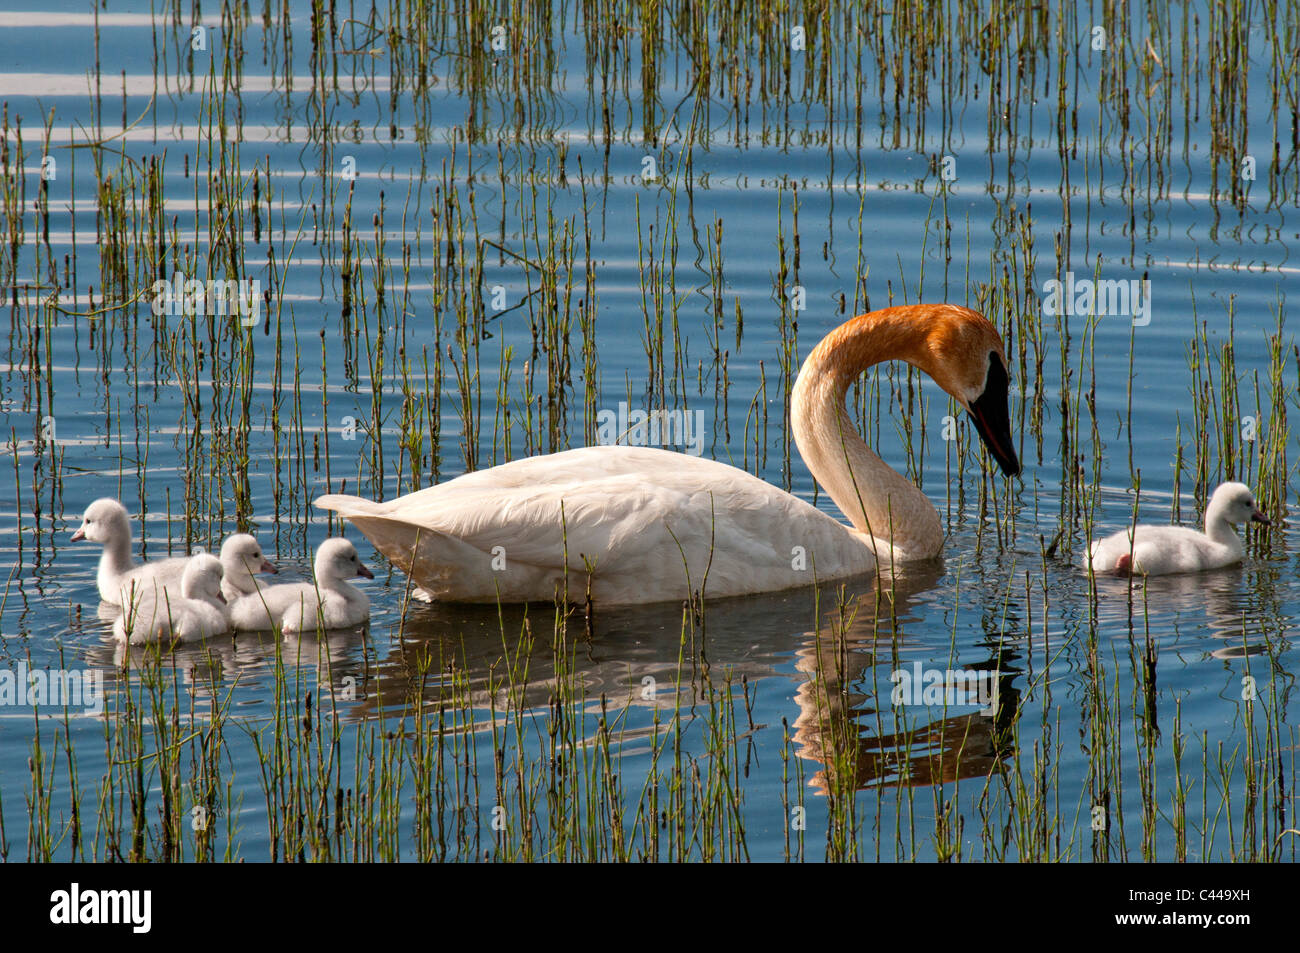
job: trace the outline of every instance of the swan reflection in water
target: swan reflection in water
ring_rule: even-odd
[[[988,659],[967,667],[997,672],[998,714],[992,717],[962,707],[919,727],[905,728],[901,710],[897,719],[889,706],[892,626],[898,620],[900,658],[920,658],[903,625],[919,622],[908,604],[910,594],[934,588],[940,569],[899,575],[893,587],[879,590],[870,579],[859,583],[860,594],[826,585],[819,595],[823,608],[845,598],[853,620],[843,629],[827,624],[819,634],[796,628],[814,606],[811,591],[710,603],[702,632],[683,634],[683,609],[674,605],[611,609],[599,613],[594,633],[585,633],[580,609],[569,620],[570,653],[557,671],[552,628],[554,609],[540,604],[530,610],[413,604],[403,623],[403,639],[367,673],[362,692],[344,715],[350,719],[434,711],[454,701],[476,709],[474,722],[446,730],[485,730],[505,723],[509,712],[545,711],[558,695],[577,700],[593,715],[659,708],[658,723],[620,731],[622,745],[668,731],[673,717],[696,718],[709,699],[708,685],[730,680],[733,691],[764,678],[789,678],[790,643],[794,640],[797,678],[792,739],[797,756],[822,762],[810,785],[824,792],[830,766],[851,764],[858,788],[884,783],[924,784],[987,775],[1011,754],[1005,734],[1018,706],[1014,649],[987,642]],[[335,685],[342,673],[360,674],[332,659]],[[520,633],[532,641],[531,649],[519,649]],[[875,667],[885,666],[885,676],[876,679]],[[503,625],[511,645],[503,644]]]
[[[791,734],[799,757],[821,764],[808,783],[819,793],[887,786],[923,786],[991,775],[1013,752],[1011,732],[1021,695],[1014,685],[1020,651],[1015,642],[992,635],[977,645],[986,655],[977,662],[953,663],[951,667],[971,676],[963,687],[981,689],[970,695],[952,680],[948,662],[934,659],[931,650],[907,630],[921,621],[916,612],[916,595],[935,588],[943,567],[912,567],[824,613],[819,631],[806,633],[796,653],[796,669],[805,676],[794,697],[799,710]],[[925,672],[939,688],[925,696],[915,675]]]
[[[558,697],[593,716],[658,710],[657,717],[624,719],[617,740],[629,754],[635,741],[668,732],[676,716],[686,720],[706,716],[717,689],[729,689],[737,701],[737,735],[782,730],[768,702],[755,717],[768,722],[747,726],[738,696],[764,679],[798,679],[790,721],[795,755],[821,764],[809,784],[823,793],[836,778],[856,785],[924,784],[988,775],[1010,754],[1005,734],[1018,706],[1016,648],[994,637],[981,644],[985,657],[960,667],[996,673],[997,715],[966,706],[894,708],[889,673],[919,661],[934,669],[930,651],[912,631],[922,623],[915,595],[935,588],[943,568],[911,568],[891,581],[860,580],[854,587],[824,586],[817,597],[823,622],[815,633],[807,625],[815,606],[812,589],[710,603],[702,620],[675,604],[597,610],[590,626],[582,607],[570,607],[566,651],[556,652],[554,606],[493,607],[411,603],[401,620],[378,618],[371,627],[276,638],[270,633],[243,633],[175,647],[162,664],[177,671],[196,699],[220,702],[233,681],[259,698],[274,684],[277,653],[291,679],[309,670],[318,705],[351,722],[458,711],[443,724],[446,731],[477,732],[503,725],[514,713],[546,713]],[[109,644],[91,651],[93,660],[116,670],[143,665],[149,650]],[[581,733],[594,733],[595,717]]]
[[[1131,638],[1144,643],[1149,634],[1160,654],[1175,653],[1190,661],[1207,657],[1229,658],[1268,652],[1266,632],[1271,621],[1287,615],[1279,597],[1273,605],[1261,604],[1260,594],[1277,593],[1276,570],[1257,571],[1238,564],[1211,571],[1147,577],[1119,577],[1103,575],[1096,576],[1097,599],[1095,617],[1099,631],[1124,640]]]

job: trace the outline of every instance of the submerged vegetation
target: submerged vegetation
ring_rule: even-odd
[[[1219,481],[1244,480],[1278,524],[1297,492],[1288,413],[1300,399],[1300,347],[1286,324],[1285,280],[1300,201],[1300,8],[1292,3],[876,3],[378,0],[370,4],[266,2],[159,7],[148,24],[95,4],[77,26],[8,13],[0,49],[55,47],[68,71],[50,91],[17,72],[0,77],[0,289],[8,315],[0,409],[14,466],[0,536],[10,564],[0,614],[5,666],[103,672],[106,709],[92,718],[70,706],[0,707],[0,857],[37,860],[1293,860],[1297,847],[1293,619],[1300,604],[1291,530],[1250,531],[1246,566],[1205,579],[1115,580],[1076,568],[1088,539],[1141,519],[1196,521]],[[145,556],[213,550],[229,532],[257,532],[267,549],[301,566],[320,537],[352,530],[310,506],[323,491],[388,498],[510,459],[596,443],[603,410],[704,411],[703,452],[817,501],[790,437],[789,392],[806,352],[833,325],[873,307],[944,299],[982,311],[1007,340],[1020,480],[993,477],[959,408],[907,365],[881,365],[849,393],[849,415],[870,444],[937,503],[950,534],[944,562],[871,581],[750,599],[616,610],[585,601],[494,609],[420,605],[396,569],[375,589],[369,629],[310,638],[245,635],[167,652],[114,649],[95,611],[92,556],[66,540],[87,501],[115,494],[143,519]],[[997,688],[992,712],[939,695],[895,704],[896,673],[919,661],[929,670],[980,672]],[[238,292],[161,305],[157,286],[190,280]],[[1047,281],[1092,296],[1045,308]]]

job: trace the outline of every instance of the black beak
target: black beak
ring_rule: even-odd
[[[1259,523],[1265,526],[1272,526],[1271,522],[1262,512],[1257,509],[1251,516],[1251,521],[1254,522]]]
[[[985,447],[1006,475],[1015,476],[1021,472],[1021,465],[1013,448],[1009,422],[1008,394],[1009,378],[1006,370],[997,354],[990,354],[990,366],[984,391],[970,406],[970,413]]]

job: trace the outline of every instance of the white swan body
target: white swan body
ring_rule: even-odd
[[[872,453],[853,429],[843,405],[847,388],[864,369],[882,360],[904,359],[926,371],[970,411],[995,457],[1007,472],[1019,472],[1007,424],[1005,359],[999,335],[983,317],[968,309],[940,305],[891,308],[857,317],[830,334],[808,356],[792,395],[794,435],[808,467],[854,525],[846,526],[802,500],[732,466],[671,451],[621,446],[591,447],[513,461],[382,503],[336,494],[317,498],[316,506],[337,511],[357,526],[386,557],[407,571],[425,598],[474,602],[551,600],[566,586],[570,600],[583,601],[589,584],[593,599],[610,605],[680,600],[693,591],[724,597],[774,591],[871,572],[880,562],[926,559],[938,554],[944,540],[939,516],[924,494]]]
[[[137,565],[131,556],[132,528],[128,513],[120,502],[111,498],[102,498],[92,503],[85,512],[82,524],[72,537],[72,541],[85,540],[101,543],[104,547],[97,573],[97,587],[102,601],[119,607],[141,598],[159,598],[164,589],[174,598],[182,597],[182,578],[191,561],[189,556],[164,558]],[[227,601],[256,590],[257,584],[253,578],[253,572],[276,572],[275,567],[266,560],[256,539],[248,534],[233,534],[222,545],[220,560],[224,573],[220,590]]]
[[[870,572],[875,564],[870,539],[799,499],[736,467],[675,452],[623,446],[600,446],[523,459],[463,476],[387,503],[324,496],[316,505],[340,510],[392,561],[408,566],[414,550],[418,586],[438,599],[473,602],[548,600],[563,587],[567,565],[570,597],[577,602],[585,598],[587,559],[594,565],[593,598],[612,604],[671,600],[703,587],[712,594],[770,591],[818,578],[830,579]]]
[[[236,600],[230,608],[231,623],[237,631],[267,630],[277,626],[284,633],[348,628],[369,620],[369,600],[365,593],[346,581],[353,577],[373,578],[373,573],[362,564],[353,544],[344,538],[328,539],[319,546],[314,564],[315,583],[284,584],[267,587]]]
[[[1272,525],[1257,506],[1251,490],[1245,484],[1231,482],[1220,485],[1214,492],[1206,511],[1204,533],[1187,527],[1141,525],[1092,542],[1081,560],[1085,569],[1091,564],[1095,572],[1123,575],[1160,575],[1210,570],[1234,564],[1241,560],[1244,552],[1243,543],[1232,526],[1251,521]]]
[[[125,610],[114,623],[114,635],[119,641],[137,644],[197,641],[228,632],[230,628],[221,591],[223,568],[220,560],[208,554],[198,554],[187,559],[179,597],[166,589],[144,594]]]

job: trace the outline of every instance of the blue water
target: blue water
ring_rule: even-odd
[[[1242,857],[1240,821],[1202,824],[1202,793],[1236,819],[1245,808],[1246,707],[1251,704],[1256,745],[1273,723],[1276,749],[1252,751],[1287,807],[1258,850],[1294,820],[1293,616],[1300,605],[1291,525],[1281,519],[1239,567],[1196,579],[1090,583],[1072,563],[1088,532],[1067,501],[1082,500],[1101,534],[1128,523],[1140,472],[1140,518],[1157,522],[1198,520],[1208,488],[1230,476],[1255,481],[1268,440],[1293,443],[1273,405],[1296,406],[1295,339],[1284,321],[1298,198],[1291,87],[1271,99],[1273,39],[1261,21],[1250,24],[1246,99],[1235,107],[1257,175],[1239,203],[1227,191],[1236,151],[1212,174],[1213,21],[1203,6],[1185,55],[1178,12],[1157,65],[1147,57],[1145,14],[1093,52],[1086,9],[1060,27],[1072,36],[1066,61],[1046,55],[1012,101],[1014,64],[991,80],[968,49],[966,84],[951,102],[931,74],[929,105],[903,111],[895,145],[894,87],[863,50],[861,145],[851,100],[821,106],[795,71],[793,104],[751,104],[739,121],[716,85],[698,120],[688,57],[671,46],[657,94],[657,142],[645,141],[639,54],[631,58],[631,94],[612,96],[612,140],[603,138],[599,78],[589,90],[581,11],[569,10],[553,35],[557,67],[522,119],[515,113],[507,53],[479,93],[458,82],[451,36],[431,54],[432,91],[395,90],[396,51],[337,56],[338,88],[314,80],[307,4],[293,3],[292,90],[284,85],[284,34],[255,17],[242,30],[241,86],[224,88],[220,67],[234,36],[208,13],[207,51],[188,58],[189,27],[101,9],[60,3],[0,17],[0,94],[10,117],[8,175],[22,179],[22,243],[0,256],[10,328],[0,366],[0,441],[8,439],[15,465],[0,494],[0,550],[7,587],[0,613],[5,663],[100,670],[113,691],[122,659],[96,609],[96,547],[68,542],[89,501],[115,494],[143,524],[147,556],[212,546],[240,527],[254,530],[288,577],[309,578],[310,551],[335,529],[306,501],[341,487],[382,499],[492,462],[584,444],[580,315],[595,305],[595,409],[662,406],[705,411],[705,455],[741,465],[838,516],[783,433],[781,347],[792,336],[798,360],[843,319],[892,302],[949,301],[983,309],[1007,334],[1021,479],[983,478],[973,434],[963,422],[961,449],[939,437],[950,401],[931,381],[883,367],[862,393],[866,437],[895,468],[909,467],[901,422],[928,433],[918,475],[950,532],[942,560],[899,581],[887,626],[865,607],[847,633],[843,676],[815,675],[817,608],[807,591],[709,605],[705,655],[715,685],[747,678],[755,727],[744,740],[744,814],[750,858],[784,857],[790,802],[807,805],[806,857],[824,856],[826,743],[856,763],[862,858],[935,857],[935,803],[954,802],[967,859],[1031,857],[1002,827],[1017,783],[1031,787],[1044,757],[1053,856],[1094,857],[1096,693],[1110,718],[1110,859],[1173,858],[1174,735],[1184,736],[1192,859]],[[379,722],[376,699],[402,683],[421,649],[455,663],[478,690],[492,682],[521,612],[403,604],[407,579],[347,527],[375,574],[370,632],[330,638],[328,672],[286,650],[290,670],[310,683],[359,677],[370,698],[336,701],[345,734]],[[140,215],[147,163],[158,161],[168,266],[222,273],[233,248],[247,277],[284,285],[252,332],[150,315],[144,300],[103,314],[106,212],[96,210],[96,179],[125,183],[127,214]],[[634,700],[644,676],[675,682],[683,612],[665,606],[604,612],[577,663],[592,714],[602,693],[626,711],[623,773],[634,793],[647,766],[652,706]],[[176,651],[180,696],[230,693],[232,717],[263,731],[274,709],[274,641],[242,636]],[[935,707],[892,708],[890,672],[918,661],[930,669],[995,668],[1007,708],[997,720]],[[1205,479],[1195,475],[1197,436],[1191,342],[1202,326],[1218,383],[1220,348],[1231,342],[1241,399],[1231,455],[1209,438]],[[34,725],[49,745],[62,724],[19,705],[0,708],[0,788],[10,856],[23,856]],[[1044,283],[1072,270],[1078,278],[1149,281],[1150,318],[1043,315]],[[478,440],[465,437],[455,302],[473,268],[446,280],[449,247],[471,267],[481,246],[484,304],[470,410]],[[243,800],[234,853],[253,860],[271,855],[255,749],[229,728],[230,773]],[[553,435],[521,421],[547,390],[546,307],[571,318],[565,415]],[[439,391],[437,455],[426,437],[414,468],[403,454],[403,359],[421,396]],[[225,164],[246,193],[257,175],[262,219],[235,236],[204,176]],[[92,811],[103,764],[103,718],[73,714],[83,811]],[[558,303],[539,294],[541,271],[480,242],[495,242],[535,264],[573,242],[574,275],[560,274]],[[850,717],[857,738],[830,742],[810,725],[819,691]],[[1078,125],[1063,160],[1055,127],[1058,66]],[[156,278],[147,245],[127,248],[133,293]],[[1154,763],[1154,834],[1144,846],[1141,771]],[[661,381],[647,380],[647,346],[662,318],[666,364]],[[247,483],[219,453],[247,425]],[[48,246],[36,206],[44,154],[57,160],[48,188]],[[477,733],[483,810],[492,805],[488,733]],[[702,719],[687,720],[684,742],[694,758],[709,757]],[[1116,81],[1133,93],[1127,138],[1116,101],[1098,93]],[[1146,124],[1169,122],[1167,157],[1147,153]],[[722,222],[721,310],[717,310],[709,257]],[[545,715],[547,662],[538,662],[528,706]],[[1263,498],[1271,514],[1284,518],[1296,486],[1285,464],[1285,499]],[[345,319],[344,237],[358,273]],[[1270,341],[1281,330],[1279,394],[1269,381]],[[1148,751],[1142,734],[1150,685],[1158,731]],[[461,210],[449,237],[441,211],[451,190]],[[1280,49],[1293,50],[1295,26],[1279,11]],[[509,454],[496,400],[503,389],[510,412]],[[1071,497],[1061,481],[1082,467],[1083,496]],[[247,355],[248,407],[232,368]],[[904,745],[900,726],[936,729]],[[851,46],[836,46],[835,62],[853,70]],[[500,284],[508,310],[498,315],[489,298]],[[727,353],[724,391],[712,339]],[[791,309],[792,285],[805,290],[806,309]],[[1243,700],[1244,677],[1256,679],[1258,699]],[[1144,96],[1143,62],[1160,81]],[[1063,419],[1076,441],[1062,460]],[[14,169],[20,116],[24,166]],[[642,181],[647,156],[662,179]],[[997,503],[981,516],[981,486]]]

